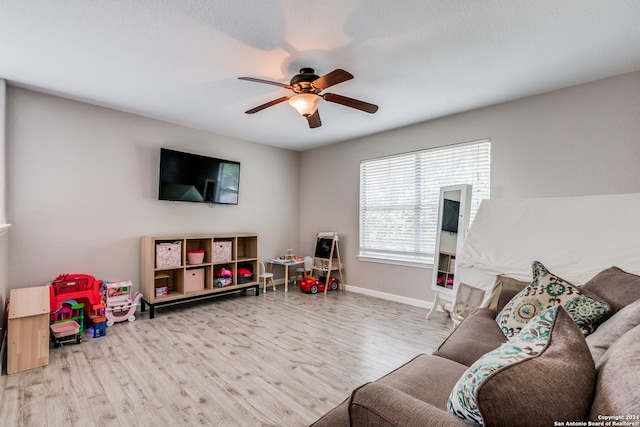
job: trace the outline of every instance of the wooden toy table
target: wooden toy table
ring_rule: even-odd
[[[285,292],[288,292],[289,276],[289,268],[298,265],[304,264],[304,259],[298,259],[288,260],[275,258],[269,260],[270,266],[269,272],[273,272],[273,265],[280,265],[284,267],[284,274]]]

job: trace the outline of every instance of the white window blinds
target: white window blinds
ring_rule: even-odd
[[[481,200],[489,198],[490,186],[490,139],[474,142],[362,161],[360,165],[360,233],[359,256],[399,262],[420,263],[432,263],[435,246],[440,187],[459,184],[472,184],[471,219],[473,218]]]

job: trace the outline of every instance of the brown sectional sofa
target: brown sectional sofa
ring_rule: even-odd
[[[564,310],[558,314],[552,338],[555,353],[547,351],[549,367],[539,360],[534,364],[520,364],[495,376],[495,386],[483,403],[486,425],[524,426],[587,425],[586,420],[605,426],[607,422],[624,423],[614,425],[640,425],[640,354],[640,277],[613,267],[600,273],[582,287],[610,304],[612,311],[593,333],[585,338]],[[518,291],[504,288],[499,295],[496,309],[480,308],[462,322],[432,355],[422,354],[378,380],[359,387],[341,404],[316,421],[312,426],[470,426],[468,422],[448,412],[447,403],[455,384],[479,358],[507,341],[495,319],[497,314]],[[551,402],[540,406],[541,401]]]

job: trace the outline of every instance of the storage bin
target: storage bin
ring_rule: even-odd
[[[205,253],[204,249],[200,249],[202,250],[187,250],[187,261],[189,265],[195,265],[202,264],[204,259]]]
[[[165,242],[156,244],[156,268],[180,267],[182,258],[182,241],[177,241],[175,242]]]
[[[194,292],[204,290],[205,286],[205,268],[197,268],[195,269],[190,269],[186,270],[184,287],[185,293]]]
[[[231,262],[232,258],[232,241],[215,241],[213,244],[213,262],[218,263]]]

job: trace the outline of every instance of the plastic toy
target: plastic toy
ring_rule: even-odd
[[[233,273],[230,269],[222,267],[222,268],[215,270],[214,273],[215,278],[214,281],[214,285],[218,287],[223,287],[227,286],[232,285],[233,281]]]
[[[300,280],[299,285],[301,290],[308,293],[314,294],[318,292],[324,292],[325,288],[326,281],[326,277],[317,278],[310,276],[305,276]],[[339,282],[336,278],[330,277],[328,285],[330,290],[336,290],[339,286]]]
[[[80,326],[76,321],[67,321],[63,322],[57,323],[50,325],[50,329],[53,336],[54,343],[54,347],[59,347],[67,343],[73,343],[80,344],[81,341]]]
[[[72,300],[78,304],[84,304],[84,312],[90,318],[95,317],[104,306],[102,302],[102,296],[100,292],[100,288],[102,284],[102,280],[96,280],[91,276],[83,274],[64,274],[59,276],[51,283],[50,290],[50,313],[56,313],[62,308],[65,302]]]
[[[446,283],[446,287],[450,289],[453,289],[453,282],[454,284],[453,278],[447,278],[445,283]],[[443,281],[444,281],[442,277],[438,277],[436,281],[437,282],[437,286],[445,286],[443,283]]]
[[[50,313],[50,324],[72,321],[76,321],[79,325],[79,333],[84,331],[84,303],[78,303],[73,300],[66,300],[62,302],[60,309]]]
[[[106,327],[107,321],[105,317],[102,318],[98,320],[101,320],[99,321],[94,321],[94,324],[89,328],[89,332],[91,333],[93,338],[105,337],[106,333]]]
[[[239,284],[241,284],[249,282],[253,276],[252,269],[248,268],[249,266],[245,267],[238,267],[237,274],[237,280]]]
[[[139,305],[142,295],[139,291],[132,295],[132,284],[129,280],[120,282],[106,283],[105,296],[105,303],[106,307],[105,311],[106,325],[111,326],[116,322],[121,322],[127,320],[132,323],[135,319],[135,313],[137,305]]]

